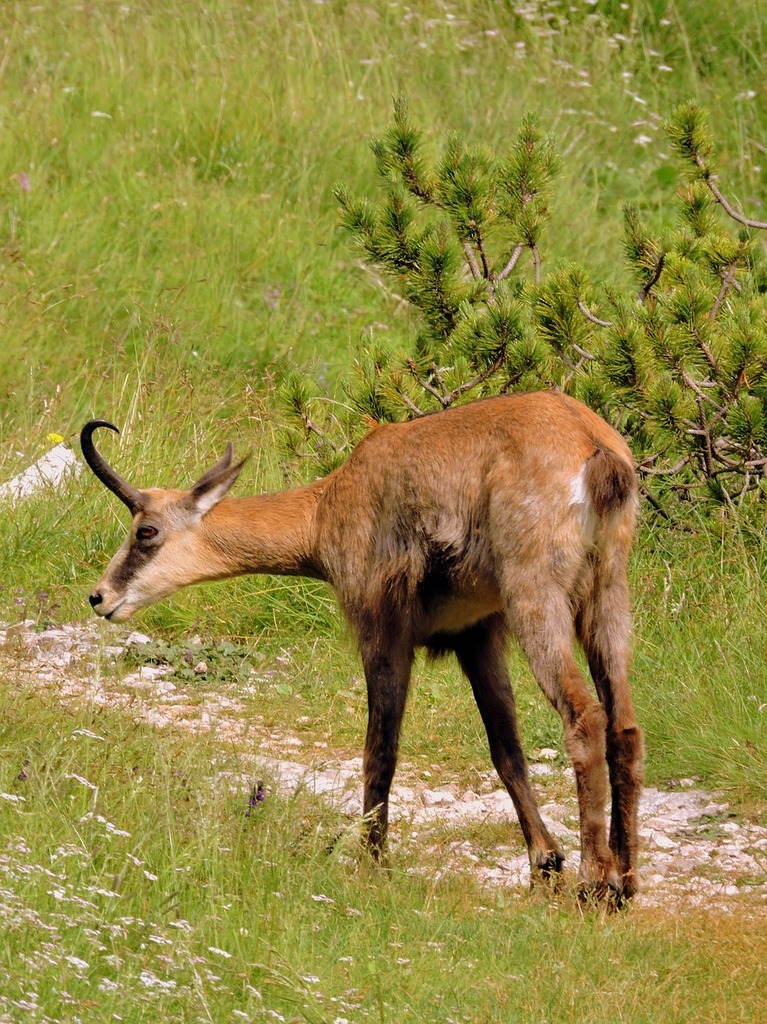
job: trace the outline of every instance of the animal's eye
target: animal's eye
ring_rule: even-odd
[[[153,539],[157,536],[159,531],[154,526],[143,525],[138,528],[136,532],[137,539],[144,541]]]

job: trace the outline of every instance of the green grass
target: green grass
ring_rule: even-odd
[[[613,917],[577,913],[574,901],[516,896],[436,874],[439,864],[424,846],[417,847],[387,875],[357,863],[355,826],[304,794],[286,801],[267,787],[267,799],[246,817],[249,783],[239,760],[203,740],[147,730],[109,713],[66,710],[20,685],[0,692],[4,758],[0,780],[0,913],[4,922],[0,944],[0,1020],[184,1021],[265,1020],[313,1021],[585,1021],[758,1021],[765,996],[763,923],[748,914],[718,916],[693,912],[672,918],[652,909]]]
[[[389,120],[392,95],[407,95],[416,122],[430,126],[435,146],[451,128],[501,150],[525,110],[533,110],[558,137],[564,168],[543,250],[550,260],[574,255],[610,280],[621,264],[621,204],[637,201],[649,217],[662,217],[677,174],[658,122],[683,98],[710,104],[729,190],[746,205],[757,200],[765,180],[760,142],[765,118],[751,87],[764,39],[758,4],[742,0],[715,18],[702,2],[661,9],[659,5],[572,5],[568,27],[552,3],[528,4],[525,17],[502,4],[475,3],[468,10],[439,3],[362,5],[347,2],[246,4],[223,0],[192,11],[177,0],[133,4],[64,5],[20,3],[0,10],[4,44],[0,105],[5,129],[0,147],[2,307],[6,364],[0,395],[0,419],[9,433],[31,442],[37,425],[67,434],[94,410],[124,416],[134,401],[136,375],[155,361],[181,369],[193,387],[205,383],[221,364],[257,388],[266,368],[293,359],[334,375],[348,363],[348,352],[367,331],[392,339],[402,330],[395,306],[361,273],[337,228],[331,186],[340,179],[363,192],[375,187],[367,140]]]
[[[739,0],[715,10],[706,1],[570,4],[565,16],[555,3],[391,4],[211,1],[66,4],[51,1],[0,5],[0,481],[22,470],[60,434],[72,441],[86,418],[105,415],[122,429],[100,441],[107,458],[136,485],[191,483],[231,441],[251,456],[237,493],[280,487],[313,472],[285,461],[273,389],[289,367],[309,367],[338,389],[358,347],[374,339],[395,345],[409,327],[393,299],[357,263],[338,227],[331,186],[341,180],[362,195],[376,187],[367,142],[390,121],[392,96],[404,95],[437,149],[450,128],[500,151],[528,109],[557,135],[563,166],[542,248],[548,269],[574,255],[607,281],[622,280],[621,207],[631,199],[652,223],[668,222],[678,173],[658,121],[687,98],[710,106],[725,191],[753,214],[764,199],[767,114],[755,91],[766,46],[759,2]],[[0,799],[1,1020],[232,1020],[389,1021],[758,1021],[764,1000],[764,928],[748,917],[643,910],[605,920],[536,898],[519,900],[435,874],[428,849],[408,851],[389,878],[357,871],[352,824],[305,796],[288,800],[275,796],[246,819],[247,783],[232,789],[222,772],[242,770],[236,755],[193,737],[154,733],[113,713],[65,709],[26,687],[9,646],[1,669],[2,792],[25,800]],[[706,786],[724,789],[740,810],[763,815],[767,778],[767,677],[762,640],[766,601],[764,523],[758,514],[671,530],[644,512],[631,571],[636,623],[634,685],[653,784],[695,776]],[[191,590],[145,613],[134,625],[175,649],[198,635],[210,651],[227,642],[278,671],[248,705],[265,723],[325,742],[331,752],[358,753],[365,725],[364,689],[354,648],[327,588],[310,581],[253,578]],[[88,591],[125,532],[125,511],[87,472],[61,489],[3,509],[0,518],[0,621],[69,622],[86,616]],[[486,744],[468,689],[450,664],[418,665],[403,738],[403,757],[415,768],[467,779],[490,767]],[[561,747],[560,725],[512,650],[525,745]]]

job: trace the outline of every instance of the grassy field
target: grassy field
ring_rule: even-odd
[[[114,715],[62,711],[21,687],[0,693],[3,749],[0,860],[2,1020],[121,1021],[412,1021],[682,1022],[757,1021],[767,995],[763,966],[767,943],[763,918],[699,911],[673,915],[651,909],[605,918],[539,897],[522,897],[436,878],[436,863],[400,864],[388,875],[357,868],[350,824],[304,794],[286,802],[273,795],[246,818],[246,791],[232,787],[229,774],[240,767],[226,752],[197,740],[144,730]]]
[[[651,221],[668,221],[678,171],[659,125],[677,103],[694,98],[709,107],[728,193],[754,212],[765,199],[767,116],[760,70],[767,45],[759,0],[602,3],[466,3],[240,2],[20,3],[0,5],[0,482],[14,476],[62,436],[72,443],[85,419],[102,415],[121,426],[121,438],[102,441],[106,456],[137,485],[191,482],[231,441],[252,455],[237,491],[275,489],[312,471],[285,458],[275,389],[286,369],[306,367],[339,390],[355,353],[373,339],[394,345],[408,331],[407,317],[356,260],[338,226],[332,186],[342,180],[363,195],[376,187],[368,141],[390,120],[392,97],[403,94],[436,147],[451,128],[500,151],[527,110],[556,136],[563,163],[544,249],[547,269],[574,255],[607,282],[622,279],[621,209],[631,199]],[[245,819],[242,793],[225,782],[237,759],[200,739],[158,734],[106,712],[63,710],[13,671],[4,655],[0,696],[3,748],[0,811],[0,1021],[361,1021],[760,1021],[764,1004],[765,920],[700,911],[681,916],[648,909],[604,920],[535,898],[522,901],[428,876],[433,864],[395,865],[391,877],[368,876],[353,864],[347,824],[308,796],[272,801]],[[764,816],[767,787],[767,679],[762,636],[767,600],[763,511],[671,530],[644,512],[631,572],[636,619],[634,688],[648,746],[648,781],[693,777],[725,793],[745,815]],[[187,592],[143,615],[137,626],[169,646],[225,640],[261,660],[287,659],[290,670],[257,698],[264,719],[326,736],[330,749],[358,752],[364,728],[364,695],[355,654],[327,589],[310,581],[251,579]],[[0,621],[69,622],[86,616],[86,593],[126,528],[121,508],[89,474],[3,511],[0,517]],[[405,729],[403,757],[460,777],[489,762],[467,687],[449,666],[420,666]],[[561,747],[560,727],[512,651],[527,745]]]

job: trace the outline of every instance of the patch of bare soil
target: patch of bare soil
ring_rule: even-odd
[[[123,654],[126,644],[147,642],[147,638],[135,633],[119,644],[107,645],[97,625],[80,623],[38,631],[31,621],[0,630],[0,651],[28,681],[46,688],[62,702],[89,702],[119,711],[155,727],[214,733],[221,743],[242,751],[249,774],[241,780],[244,786],[262,775],[287,791],[302,786],[334,803],[351,816],[361,813],[361,758],[335,758],[330,750],[310,750],[291,732],[265,728],[230,685],[225,692],[194,690],[193,694],[168,678],[171,669],[149,665],[119,678],[112,672],[97,671],[96,662]],[[734,815],[724,798],[704,791],[691,779],[682,779],[671,789],[646,788],[641,801],[640,830],[644,845],[641,864],[642,890],[636,901],[640,905],[694,905],[729,911],[742,910],[746,900],[751,914],[767,911],[767,829]],[[480,776],[475,789],[467,790],[452,782],[431,789],[423,777],[402,764],[390,803],[394,845],[399,835],[416,844],[440,843],[440,872],[468,872],[484,883],[523,890],[529,883],[528,861],[511,826],[509,847],[483,841],[483,824],[514,822],[514,805],[492,771]],[[546,824],[564,845],[570,870],[578,864],[577,812],[572,769],[556,764],[557,751],[543,749],[530,767]],[[269,751],[269,756],[245,754],[252,750]]]

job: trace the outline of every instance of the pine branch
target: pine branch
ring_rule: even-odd
[[[475,243],[479,252],[482,265],[482,276],[487,280],[492,280],[492,276],[489,265],[482,235],[476,223],[472,220],[471,225],[475,234]]]
[[[501,348],[498,355],[491,365],[481,372],[472,380],[455,388],[452,394],[455,396],[452,400],[479,386],[487,380],[502,366],[506,356],[506,345],[504,344]]]
[[[306,430],[307,434],[315,434],[323,443],[327,444],[334,453],[339,454],[345,451],[346,446],[343,442],[337,443],[311,419],[305,410],[301,410],[297,413]]]
[[[585,317],[591,322],[598,326],[606,328],[613,327],[613,323],[599,318],[588,309],[588,308],[580,297],[577,301],[578,307]],[[589,356],[589,358],[594,358],[593,356]]]
[[[463,244],[464,253],[473,278],[476,280],[480,279],[482,275],[472,245],[467,239]]]
[[[729,290],[735,283],[735,274],[737,269],[738,261],[737,259],[731,263],[722,279],[722,285],[711,309],[710,316],[712,320],[716,319],[722,304]]]
[[[525,247],[522,243],[518,243],[508,262],[501,272],[497,275],[496,280],[501,281],[505,279],[514,269]]]
[[[404,391],[399,393],[399,397],[403,403],[416,417],[421,417],[427,414],[416,405],[410,397]]]
[[[644,476],[671,476],[676,475],[684,469],[690,462],[690,456],[685,456],[672,466],[658,468],[649,466],[646,460],[640,461],[637,466],[638,472]],[[655,459],[659,456],[651,456],[650,459]]]
[[[767,222],[759,221],[745,216],[737,212],[724,196],[713,180],[712,173],[701,156],[696,152],[693,156],[694,161],[700,170],[702,178],[716,200],[731,218],[747,227],[762,230],[767,230]]]
[[[536,286],[540,285],[542,265],[539,251],[537,245],[534,243],[530,245],[534,264],[535,282]]]
[[[477,388],[499,370],[506,358],[506,345],[504,344],[491,364],[479,373],[471,380],[458,385],[451,390],[447,391],[442,378],[441,369],[434,364],[431,369],[442,387],[442,391],[438,390],[427,378],[423,377],[419,371],[414,359],[410,358],[406,361],[407,367],[419,385],[436,399],[443,408],[447,408],[463,395]]]
[[[718,362],[710,348],[701,336],[698,326],[693,324],[692,333],[696,343],[704,356],[714,374],[718,377],[719,373],[719,367]]]
[[[640,485],[639,490],[640,494],[645,498],[662,517],[667,520],[671,518],[667,512],[663,508],[648,489],[642,485]]]
[[[596,361],[596,356],[586,350],[576,343],[572,342],[572,346],[575,351],[581,356],[583,361]]]
[[[666,253],[661,253],[651,278],[645,284],[640,291],[638,298],[639,304],[644,304],[650,294],[653,287],[659,280],[665,264]]]
[[[406,365],[420,387],[433,396],[440,404],[444,409],[450,404],[446,399],[446,395],[444,389],[441,391],[434,387],[428,379],[422,376],[413,358],[407,358]]]

